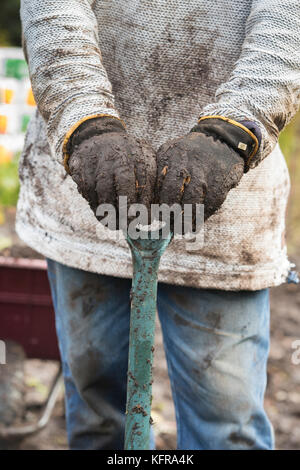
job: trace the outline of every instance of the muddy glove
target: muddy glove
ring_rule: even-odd
[[[243,175],[247,171],[250,160],[258,150],[259,140],[254,133],[259,131],[254,123],[245,123],[246,125],[220,117],[202,118],[189,134],[183,137],[175,139],[161,146],[157,154],[158,176],[157,189],[158,193],[157,198],[159,203],[165,203],[169,205],[176,203],[193,205],[193,222],[195,222],[195,204],[204,204],[204,214],[205,220],[216,212],[224,202],[229,191],[238,185]]]
[[[97,207],[103,203],[113,205],[117,211],[117,227],[119,227],[118,214],[118,196],[127,196],[128,207],[134,203],[142,203],[149,209],[153,197],[156,175],[156,165],[155,154],[151,147],[145,142],[128,135],[122,122],[115,118],[101,117],[88,120],[81,124],[68,141],[66,152],[69,156],[64,166],[75,182],[81,195],[85,198],[96,215]]]

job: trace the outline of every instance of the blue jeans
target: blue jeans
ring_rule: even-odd
[[[272,428],[264,410],[263,403],[266,381],[266,369],[269,346],[269,290],[230,292],[160,284],[158,288],[158,310],[164,338],[164,344],[176,413],[178,449],[273,449],[273,435]],[[71,449],[104,449],[117,450],[123,448],[124,435],[130,307],[130,280],[100,275],[79,270],[48,260],[48,272],[56,315],[56,324],[66,388],[66,413],[69,444]]]

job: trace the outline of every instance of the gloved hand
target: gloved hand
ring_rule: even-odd
[[[157,154],[158,175],[157,190],[157,198],[159,203],[165,203],[169,205],[176,203],[193,205],[193,230],[195,230],[195,204],[204,204],[204,216],[205,220],[217,211],[222,205],[231,189],[237,186],[243,175],[248,169],[249,161],[257,151],[259,142],[255,134],[243,125],[221,117],[201,119],[188,135],[173,140],[161,146]]]
[[[154,191],[156,176],[156,163],[155,154],[151,147],[145,142],[128,135],[124,126],[119,119],[107,117],[86,120],[72,135],[67,144],[66,153],[69,157],[65,163],[65,167],[75,182],[81,195],[87,200],[95,215],[98,206],[103,203],[110,203],[118,210],[118,196],[127,196],[128,207],[134,203],[141,203],[150,208]]]

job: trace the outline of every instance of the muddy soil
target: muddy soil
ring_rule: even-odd
[[[294,342],[300,340],[300,286],[292,285],[284,285],[278,288],[271,289],[271,346],[268,369],[268,384],[265,402],[265,407],[274,427],[276,439],[276,448],[281,449],[295,449],[300,450],[300,354],[293,348]],[[152,414],[158,449],[176,449],[176,427],[173,406],[159,325],[157,323],[153,393],[154,396]],[[27,360],[25,365],[26,399],[27,410],[25,418],[28,423],[36,419],[40,411],[58,366],[55,361]],[[29,449],[67,449],[67,440],[65,428],[65,416],[62,392],[48,427],[37,435],[26,439],[14,448]],[[300,268],[300,255],[297,264]],[[3,231],[0,225],[0,237]]]

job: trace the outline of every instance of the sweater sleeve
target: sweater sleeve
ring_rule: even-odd
[[[21,19],[22,23],[24,52],[28,62],[33,91],[38,108],[47,125],[47,136],[52,150],[59,162],[63,163],[63,146],[68,135],[82,122],[91,117],[102,115],[109,115],[118,118],[118,113],[114,106],[114,98],[112,92],[112,88],[103,65],[98,37],[98,25],[92,8],[93,0],[21,0]]]
[[[207,105],[202,111],[200,117],[211,115],[219,115],[239,121],[253,121],[258,125],[262,133],[262,140],[260,148],[252,162],[251,166],[255,166],[272,151],[277,142],[279,133],[291,119],[298,109],[300,98],[300,0],[253,0],[251,10],[246,24],[245,37],[240,57],[231,73],[227,82],[222,84],[217,90],[215,103]]]

